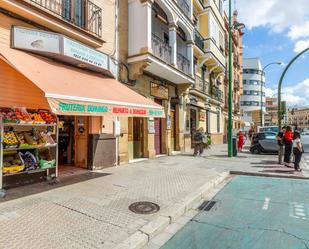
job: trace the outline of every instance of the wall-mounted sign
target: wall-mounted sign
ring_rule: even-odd
[[[161,99],[168,100],[169,92],[169,91],[168,87],[152,82],[151,81],[150,88],[150,94],[155,97]]]
[[[155,132],[155,128],[154,119],[148,119],[148,133],[150,134],[154,134]]]
[[[15,48],[28,50],[45,52],[54,53],[60,53],[60,41],[61,37],[57,34],[49,32],[39,31],[31,29],[23,28],[14,26],[12,30],[12,36],[13,34],[12,41],[12,47]]]
[[[199,112],[199,121],[203,121],[202,122],[206,121],[206,113],[204,112]]]
[[[75,41],[70,39],[66,37],[63,37],[63,55],[68,56],[75,59],[85,63],[93,65],[100,68],[107,69],[108,67],[108,56],[94,49]]]
[[[166,121],[166,129],[169,130],[171,129],[171,117],[172,116],[168,115]]]
[[[47,57],[51,57],[60,61],[92,70],[104,73],[115,77],[117,72],[115,62],[108,55],[88,46],[64,36],[60,34],[21,27],[13,26],[12,29],[12,47],[14,48],[21,49],[37,53]]]

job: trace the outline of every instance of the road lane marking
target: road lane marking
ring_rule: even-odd
[[[290,217],[292,217],[298,219],[308,220],[307,213],[307,208],[305,204],[304,203],[292,202],[290,204]]]
[[[262,208],[264,210],[268,210],[269,206],[270,198],[266,197]]]

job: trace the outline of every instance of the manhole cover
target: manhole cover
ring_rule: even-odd
[[[135,213],[140,214],[152,214],[158,212],[160,210],[160,206],[155,203],[149,202],[134,202],[136,203],[132,203],[129,207],[129,210]]]

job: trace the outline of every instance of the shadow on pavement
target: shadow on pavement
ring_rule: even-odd
[[[278,162],[277,161],[263,160],[259,162],[252,162],[249,164],[258,165],[270,165],[270,164],[274,165],[278,165]],[[282,167],[281,165],[280,167]]]
[[[282,168],[282,166],[278,165],[266,165],[262,166],[251,166],[251,168]]]
[[[86,173],[76,175],[68,176],[63,177],[56,180],[46,181],[38,183],[23,186],[12,188],[6,190],[6,196],[1,199],[0,197],[0,202],[4,202],[31,195],[40,193],[58,188],[73,184],[82,182],[110,175],[112,174],[106,173],[88,172]]]

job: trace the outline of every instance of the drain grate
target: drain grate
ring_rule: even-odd
[[[130,211],[131,211],[138,214],[152,214],[158,212],[160,210],[160,206],[158,204],[151,202],[147,202],[143,201],[145,202],[137,202],[133,203],[128,207]]]
[[[204,201],[199,207],[198,209],[202,211],[209,211],[214,207],[217,202],[215,201]]]

